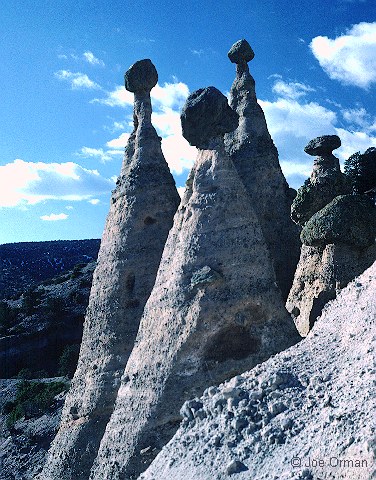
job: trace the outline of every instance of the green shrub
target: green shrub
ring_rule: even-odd
[[[72,344],[74,345],[69,345],[65,347],[59,359],[59,374],[67,377],[72,378],[76,369],[77,364],[79,355],[80,345],[78,344]]]
[[[7,414],[7,421],[6,421],[8,428],[12,428],[17,420],[21,419],[22,417],[29,418],[44,415],[52,405],[55,396],[68,388],[66,382],[51,382],[47,383],[22,380],[17,387],[16,397],[14,401],[6,403],[3,408],[3,414]]]
[[[43,294],[43,291],[39,291],[32,288],[31,288],[24,292],[22,299],[22,311],[27,315],[32,315],[39,306],[41,302],[41,298]]]
[[[17,318],[18,310],[9,306],[6,301],[1,301],[0,304],[0,335],[3,335],[7,333],[8,329],[14,326],[17,320]]]
[[[367,193],[375,201],[375,192],[371,190],[376,188],[376,148],[371,147],[362,154],[357,152],[350,156],[345,162],[344,171],[350,181],[352,188],[354,194],[360,194]]]
[[[81,273],[82,268],[86,266],[86,263],[79,263],[75,265],[70,276],[71,279],[74,279],[78,277]]]

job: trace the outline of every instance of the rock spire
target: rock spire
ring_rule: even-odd
[[[249,71],[248,62],[253,59],[254,53],[248,42],[244,39],[235,43],[231,48],[228,54],[230,61],[236,64],[236,77],[230,90],[230,105],[239,114],[239,124],[236,130],[227,134],[225,140],[226,149],[238,172],[250,197],[251,203],[259,220],[271,257],[276,274],[276,279],[284,298],[288,295],[299,256],[299,228],[292,223],[290,216],[290,208],[294,193],[288,186],[280,167],[277,150],[268,131],[263,111],[257,101],[255,89],[255,82]]]
[[[135,63],[125,74],[125,87],[134,93],[134,128],[126,147],[120,176],[111,197],[110,208],[102,239],[87,312],[79,361],[65,405],[59,430],[49,452],[48,459],[40,478],[44,480],[87,480],[104,431],[113,409],[122,373],[132,349],[145,303],[152,289],[165,242],[173,221],[173,217],[180,200],[173,179],[161,150],[161,141],[151,123],[151,110],[150,91],[158,80],[156,69],[150,60],[142,60]]]
[[[311,329],[326,303],[335,298],[340,290],[372,264],[376,259],[376,208],[372,199],[366,195],[341,195],[350,190],[350,184],[345,175],[341,173],[338,160],[331,151],[341,145],[340,138],[334,135],[318,137],[309,142],[305,149],[306,153],[317,156],[314,161],[313,170],[309,180],[300,188],[292,206],[292,217],[303,225],[301,236],[302,245],[300,258],[286,305],[287,310],[291,313],[300,334],[305,337]]]
[[[331,201],[337,196],[351,193],[351,186],[345,175],[341,172],[338,158],[333,155],[332,151],[341,146],[341,141],[339,137],[335,135],[326,135],[315,138],[308,143],[304,149],[307,154],[315,157],[312,172],[310,177],[298,191],[291,207],[291,217],[294,222],[302,226],[317,212]]]
[[[136,478],[146,468],[157,452],[175,433],[180,420],[179,410],[184,401],[201,394],[208,383],[218,383],[232,375],[251,367],[297,341],[298,337],[292,321],[284,308],[258,218],[253,212],[249,198],[230,159],[224,149],[223,134],[237,127],[237,114],[230,109],[224,96],[215,87],[209,87],[190,94],[181,115],[183,133],[190,143],[199,147],[197,158],[187,183],[187,187],[166,243],[154,288],[146,305],[133,351],[126,366],[114,411],[108,424],[90,478],[94,480]]]

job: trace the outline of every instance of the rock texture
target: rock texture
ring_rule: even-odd
[[[103,438],[90,479],[134,479],[145,469],[157,452],[174,434],[181,418],[179,412],[182,401],[202,393],[207,384],[221,381],[252,366],[297,341],[298,337],[293,324],[283,305],[259,222],[251,207],[251,203],[234,167],[224,150],[222,126],[236,128],[236,115],[228,111],[223,95],[212,87],[194,93],[189,97],[182,114],[183,127],[188,141],[195,144],[198,133],[207,132],[207,138],[199,138],[198,143],[207,147],[200,149],[181,204],[176,214],[163,254],[155,285],[145,308],[136,342],[123,376],[114,411]],[[223,112],[213,118],[205,112]],[[190,128],[196,123],[197,132]]]
[[[335,298],[338,292],[373,263],[376,259],[376,208],[371,199],[364,195],[346,195],[337,197],[313,216],[306,224],[302,230],[301,237],[303,244],[299,263],[296,271],[293,285],[286,304],[287,310],[291,313],[300,334],[305,337],[312,328],[315,321],[328,301]]]
[[[119,179],[111,198],[111,204],[102,240],[87,312],[78,366],[64,408],[60,428],[50,450],[47,462],[40,478],[59,480],[67,479],[74,480],[87,479],[106,425],[110,417],[120,383],[120,379],[133,345],[144,306],[153,286],[164,245],[179,201],[175,184],[161,150],[161,141],[151,123],[151,111],[150,90],[157,82],[157,74],[150,60],[143,60],[133,65],[125,76],[126,87],[135,93],[134,106],[134,130],[129,138]]]
[[[277,150],[269,134],[263,111],[257,101],[255,90],[255,82],[249,71],[248,62],[253,59],[254,54],[247,40],[240,40],[233,45],[228,54],[230,61],[236,64],[236,77],[230,92],[230,105],[239,114],[239,125],[235,131],[227,134],[225,138],[226,149],[237,170],[250,198],[252,207],[255,211],[261,226],[272,260],[278,284],[282,292],[283,297],[286,298],[290,289],[299,256],[299,229],[290,219],[290,208],[293,197],[281,170]]]
[[[321,245],[326,245],[332,243],[341,243],[364,249],[374,244],[376,235],[376,207],[373,201],[367,195],[345,195],[337,197],[308,220],[301,233],[301,239],[303,244],[316,246]]]
[[[293,221],[300,225],[304,225],[312,216],[324,207],[337,196],[351,193],[351,187],[350,183],[344,174],[340,170],[339,160],[332,153],[333,150],[339,148],[341,144],[340,138],[335,135],[326,135],[311,140],[304,149],[306,153],[316,157],[314,161],[312,173],[310,177],[298,191],[291,207],[291,217]]]
[[[208,479],[223,480],[231,478],[238,480],[319,480],[370,480],[375,478],[375,424],[374,420],[375,396],[375,345],[374,338],[376,314],[375,292],[376,288],[376,263],[342,291],[336,300],[328,305],[313,330],[306,339],[250,371],[235,377],[221,386],[208,388],[202,397],[186,402],[182,409],[184,419],[177,433],[139,480],[189,480]]]

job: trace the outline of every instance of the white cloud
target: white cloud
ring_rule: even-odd
[[[277,98],[277,101],[259,101],[264,111],[270,133],[278,149],[281,167],[290,185],[295,188],[300,186],[305,178],[309,176],[312,168],[313,158],[304,153],[304,147],[309,141],[317,136],[336,134],[341,138],[342,146],[334,152],[342,162],[356,151],[363,151],[372,146],[376,146],[375,119],[362,107],[347,110],[340,106],[336,105],[342,117],[348,124],[347,128],[339,125],[339,118],[336,112],[323,106],[316,102],[307,102],[302,98]],[[274,92],[284,96],[286,90],[273,88]]]
[[[364,107],[359,107],[357,108],[342,109],[342,115],[345,120],[351,125],[353,125],[357,127],[361,127],[363,131],[368,132],[376,131],[376,117],[372,117],[366,110]]]
[[[174,79],[174,83],[164,83],[163,86],[157,84],[151,91],[151,98],[153,109],[152,118],[152,122],[162,139],[162,150],[172,172],[178,174],[182,173],[184,169],[190,169],[196,156],[196,148],[189,145],[182,135],[180,117],[180,110],[189,94],[189,89],[187,85]],[[118,86],[112,91],[107,93],[106,97],[102,99],[95,99],[92,101],[110,106],[128,107],[133,106],[133,94],[126,91],[124,87]],[[126,144],[129,137],[129,133],[122,133],[120,136],[107,142],[106,146],[110,148],[123,148]],[[102,149],[90,149],[84,146],[85,151],[80,153],[85,153],[90,156],[97,156],[105,161],[112,155],[112,150],[106,151]]]
[[[126,90],[124,86],[118,86],[112,91],[106,93],[106,98],[97,98],[92,100],[91,103],[97,103],[105,105],[112,107],[125,107],[133,105],[134,95],[130,92]]]
[[[40,216],[40,219],[44,221],[55,221],[66,220],[68,217],[68,215],[64,213],[57,214],[51,213],[50,215],[46,215]]]
[[[180,197],[182,198],[184,193],[186,189],[186,187],[184,186],[179,186],[181,187],[177,187],[177,190]]]
[[[197,154],[197,149],[189,145],[189,144],[182,135],[181,129],[180,112],[168,107],[166,107],[161,110],[152,114],[152,121],[159,134],[162,138],[162,150],[166,160],[172,172],[172,173],[181,174],[184,169],[191,169]]]
[[[123,155],[125,151],[121,150],[105,150],[101,148],[95,148],[83,146],[80,151],[75,154],[83,158],[95,158],[99,159],[103,163],[113,160],[113,156]]]
[[[319,62],[321,66],[330,78],[337,80],[344,84],[367,88],[376,82],[376,22],[370,23],[363,22],[352,26],[345,34],[334,39],[330,39],[325,36],[319,36],[312,39],[310,46],[313,54]]]
[[[161,106],[164,108],[166,107],[180,110],[189,94],[189,90],[187,85],[181,82],[177,82],[173,83],[165,83],[162,87],[158,83],[151,91],[151,96],[153,107],[157,109]]]
[[[94,205],[98,205],[100,202],[100,200],[95,198],[96,199],[92,199],[87,202],[91,204]]]
[[[54,73],[55,77],[62,81],[66,81],[70,83],[72,89],[102,89],[99,85],[93,81],[85,74],[78,72],[72,72],[68,70],[60,70]]]
[[[302,83],[296,82],[291,82],[287,83],[282,80],[277,80],[272,89],[274,93],[279,95],[284,98],[297,99],[306,95],[310,92],[314,92],[316,90],[311,87]]]
[[[128,141],[130,134],[128,133],[121,133],[120,136],[114,139],[107,142],[106,145],[107,147],[112,148],[124,148],[126,145]],[[123,150],[122,153],[124,153]]]
[[[87,200],[102,194],[108,194],[113,187],[113,182],[101,176],[97,170],[86,169],[73,162],[60,163],[26,162],[18,158],[12,162],[0,167],[0,207],[12,207],[37,204],[46,200],[61,200],[72,201]]]
[[[83,57],[86,61],[92,65],[102,66],[103,67],[105,66],[104,62],[100,59],[98,59],[91,51],[87,51],[83,53]]]

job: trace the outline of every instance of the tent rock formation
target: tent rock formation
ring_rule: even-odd
[[[224,148],[223,134],[237,127],[237,115],[229,107],[225,97],[213,86],[190,94],[181,116],[183,131],[188,141],[199,146],[198,155],[183,198],[167,240],[154,288],[146,305],[135,344],[123,376],[114,411],[106,429],[90,478],[94,480],[136,478],[147,467],[157,452],[174,434],[181,418],[179,412],[182,402],[201,394],[208,383],[219,382],[256,364],[297,341],[298,336],[292,321],[284,308],[259,222],[251,207],[251,202]]]
[[[144,306],[153,286],[165,242],[180,200],[174,182],[162,153],[160,139],[151,123],[151,110],[150,91],[158,80],[156,69],[150,60],[141,60],[133,65],[125,75],[125,87],[134,93],[134,128],[127,145],[120,175],[115,189],[112,194],[110,208],[102,239],[85,322],[79,361],[63,411],[59,431],[50,449],[47,462],[41,475],[41,480],[87,480],[107,423],[112,412],[123,371],[133,346]]]
[[[228,54],[230,61],[236,64],[236,76],[230,91],[230,106],[239,114],[239,124],[236,130],[227,134],[225,140],[226,149],[237,170],[240,177],[243,182],[261,226],[264,237],[268,246],[276,275],[277,282],[285,299],[291,287],[295,270],[299,257],[299,228],[291,221],[290,214],[291,203],[294,195],[288,185],[284,177],[279,163],[277,150],[269,133],[263,111],[257,101],[255,90],[255,82],[249,71],[248,62],[252,60],[255,55],[247,40],[240,40],[233,45]]]

